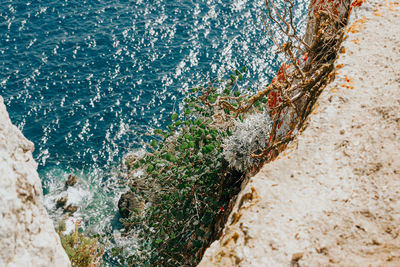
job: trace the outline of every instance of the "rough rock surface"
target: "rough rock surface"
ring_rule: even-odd
[[[400,31],[400,1],[366,0],[362,6],[353,10],[348,29],[348,36],[343,44],[344,48],[337,62],[337,78],[325,89],[308,121],[308,126],[291,146],[276,160],[267,165],[255,176],[251,178],[240,194],[221,237],[208,248],[199,266],[400,266]]]
[[[139,208],[138,201],[136,196],[135,193],[133,193],[129,191],[121,195],[120,200],[119,198],[118,205],[119,211],[122,217],[125,218],[129,217],[129,216],[132,211],[133,213],[135,209]]]
[[[49,218],[43,204],[43,196],[40,178],[36,170],[37,166],[36,162],[32,159],[32,154],[34,147],[33,143],[26,139],[16,126],[12,125],[2,98],[0,96],[0,266],[70,266],[69,259],[62,247],[58,236],[55,230],[52,222]]]

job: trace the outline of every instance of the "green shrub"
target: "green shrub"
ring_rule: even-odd
[[[217,102],[223,100],[235,104],[239,89],[238,81],[243,80],[243,75],[246,70],[244,67],[241,71],[236,70],[228,81],[217,81],[205,87],[194,88],[184,102],[183,114],[179,115],[175,113],[171,116],[172,123],[164,130],[158,129],[153,132],[155,139],[149,143],[148,152],[142,157],[126,160],[131,172],[144,172],[143,176],[138,177],[134,175],[130,178],[130,186],[132,191],[137,193],[138,198],[144,208],[131,213],[130,218],[123,219],[124,227],[138,234],[141,245],[140,252],[129,261],[135,264],[168,265],[192,265],[197,263],[201,256],[202,250],[212,239],[215,234],[215,226],[217,215],[226,209],[232,193],[232,184],[241,185],[236,181],[241,178],[242,174],[231,169],[224,159],[223,150],[223,140],[232,134],[235,119],[229,110],[221,108]]]

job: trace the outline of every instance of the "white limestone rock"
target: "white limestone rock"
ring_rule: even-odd
[[[43,204],[43,196],[41,182],[37,172],[37,163],[33,160],[32,155],[34,148],[33,143],[26,139],[18,128],[12,124],[8,114],[2,97],[0,95],[0,266],[71,266],[68,257],[62,247],[59,237],[55,231],[53,223],[49,218]]]
[[[315,107],[307,121],[307,126],[278,158],[263,167],[258,174],[250,178],[239,195],[221,237],[207,249],[198,267],[219,266],[244,266],[249,267],[270,266],[274,267],[291,266],[400,266],[400,51],[400,1],[367,0],[351,12],[346,40],[341,44],[344,48],[337,59],[335,79],[321,94]]]

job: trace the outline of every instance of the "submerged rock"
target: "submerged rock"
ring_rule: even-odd
[[[69,213],[71,215],[77,211],[78,207],[71,204],[70,204],[64,208],[64,213]]]
[[[77,183],[78,178],[77,177],[73,175],[69,175],[67,180],[66,183],[66,187],[73,186]]]
[[[119,211],[122,217],[125,218],[129,217],[130,213],[138,209],[139,207],[139,203],[135,193],[129,192],[125,192],[127,193],[122,194],[118,202],[118,205]]]
[[[64,196],[62,197],[56,201],[56,208],[59,208],[64,207],[67,202],[68,198],[67,196]]]

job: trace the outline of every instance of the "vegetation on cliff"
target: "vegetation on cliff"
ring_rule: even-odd
[[[75,228],[73,232],[69,234],[64,234],[65,228],[65,223],[61,221],[56,231],[60,237],[61,243],[69,258],[71,262],[72,266],[81,267],[95,267],[102,266],[103,249],[96,238],[91,238],[85,235],[81,232],[80,225],[79,221],[75,223]]]
[[[247,69],[243,68],[235,71],[227,81],[216,81],[206,86],[193,89],[191,94],[186,98],[183,115],[172,114],[171,118],[172,122],[167,131],[159,130],[154,130],[154,135],[159,136],[149,143],[151,147],[144,157],[131,157],[127,159],[126,163],[130,170],[140,171],[130,182],[131,191],[136,193],[137,207],[123,223],[128,230],[134,229],[138,233],[139,241],[142,246],[141,253],[133,261],[151,264],[171,264],[175,265],[194,264],[200,259],[202,249],[215,235],[219,229],[216,225],[218,215],[223,213],[227,206],[232,195],[236,192],[234,184],[239,185],[243,174],[230,168],[223,155],[223,147],[224,139],[232,135],[233,125],[227,118],[234,118],[229,110],[220,109],[216,102],[223,98],[235,98],[238,94],[243,75]],[[258,105],[261,113],[263,107]]]
[[[241,85],[246,68],[234,71],[227,80],[216,80],[192,90],[185,100],[185,105],[182,114],[172,114],[168,130],[153,130],[154,140],[150,142],[146,155],[127,157],[126,164],[131,174],[128,183],[135,196],[135,207],[123,212],[128,216],[122,221],[129,233],[137,238],[140,245],[139,252],[126,261],[130,264],[172,265],[195,265],[200,259],[205,248],[217,237],[221,230],[234,198],[238,191],[243,178],[258,171],[263,164],[274,159],[304,126],[305,121],[320,93],[332,77],[333,64],[343,38],[343,27],[347,22],[348,2],[343,0],[343,14],[333,9],[318,10],[309,23],[307,42],[299,37],[293,25],[292,3],[288,0],[275,4],[267,0],[268,18],[264,19],[268,33],[273,23],[285,37],[281,44],[275,41],[279,51],[286,59],[277,75],[268,86],[254,95],[250,95]]]

